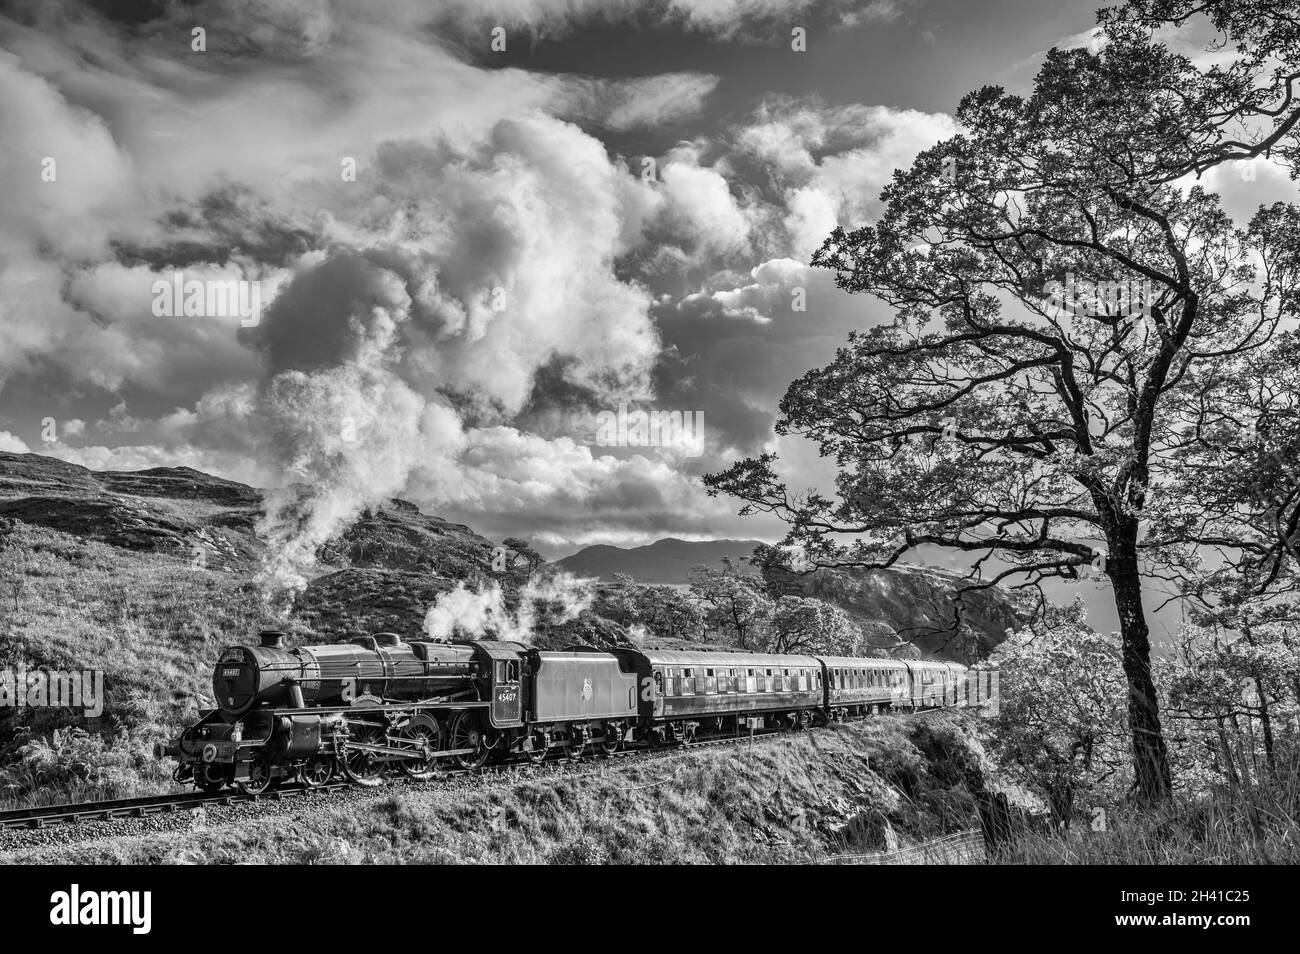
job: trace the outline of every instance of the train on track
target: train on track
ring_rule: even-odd
[[[282,632],[263,632],[256,647],[232,646],[220,654],[211,680],[216,706],[156,753],[177,760],[176,779],[211,793],[230,785],[254,795],[283,780],[318,788],[342,775],[359,785],[376,785],[390,772],[426,779],[448,769],[476,770],[490,759],[540,762],[557,755],[576,760],[633,745],[654,748],[763,730],[823,725],[890,709],[983,706],[996,695],[996,668],[930,661],[706,651],[574,648],[544,652],[520,643],[488,640],[453,642],[404,641],[391,632],[359,637],[346,644],[287,647]]]

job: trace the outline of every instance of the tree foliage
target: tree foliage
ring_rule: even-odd
[[[1069,826],[1081,798],[1091,793],[1108,804],[1116,787],[1122,789],[1130,776],[1126,746],[1127,730],[1120,648],[1116,639],[1096,633],[1086,625],[1078,604],[1063,610],[1052,610],[1046,628],[1027,628],[1012,635],[998,650],[1000,702],[996,725],[997,755],[1009,775],[1044,795],[1057,825]]]
[[[1172,785],[1151,668],[1142,578],[1171,570],[1195,589],[1203,542],[1220,537],[1276,580],[1294,571],[1294,545],[1261,538],[1268,525],[1288,526],[1295,517],[1293,456],[1270,486],[1285,499],[1280,511],[1257,503],[1253,524],[1227,509],[1204,520],[1191,515],[1186,491],[1220,453],[1250,465],[1258,440],[1205,433],[1221,398],[1249,381],[1271,424],[1266,442],[1278,440],[1285,384],[1278,379],[1296,347],[1284,324],[1295,311],[1297,221],[1289,205],[1264,209],[1244,228],[1223,212],[1217,195],[1189,178],[1230,159],[1249,158],[1290,142],[1296,114],[1289,74],[1275,72],[1258,50],[1243,52],[1234,66],[1202,68],[1151,36],[1177,5],[1153,2],[1102,16],[1103,48],[1051,50],[1027,97],[989,86],[964,97],[956,115],[963,132],[924,152],[883,191],[883,214],[871,225],[834,231],[812,262],[833,270],[842,291],[872,294],[894,308],[893,322],[853,333],[831,363],[793,382],[782,401],[777,433],[808,437],[839,467],[834,494],[788,489],[769,453],[705,478],[711,489],[740,497],[743,512],[770,511],[790,523],[790,537],[822,565],[888,566],[920,546],[936,546],[970,555],[969,590],[999,583],[1034,590],[1049,576],[1076,578],[1093,566],[1109,577],[1120,618],[1128,716],[1139,795],[1149,802],[1167,797]],[[1285,23],[1269,33],[1214,5],[1224,27],[1289,53],[1294,43]]]

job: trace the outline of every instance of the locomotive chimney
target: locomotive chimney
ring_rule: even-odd
[[[259,633],[261,647],[266,648],[283,649],[285,644],[285,633],[278,631],[263,631]]]

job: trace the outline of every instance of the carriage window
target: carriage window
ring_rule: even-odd
[[[710,678],[715,676],[715,670],[711,668],[706,668],[705,672],[705,676]]]

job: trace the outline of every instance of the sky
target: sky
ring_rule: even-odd
[[[869,223],[892,171],[956,129],[952,116],[962,95],[987,83],[1027,90],[1047,48],[1087,44],[1097,3],[1059,0],[472,0],[222,0],[206,2],[0,2],[0,450],[45,453],[101,470],[183,465],[268,488],[311,487],[306,547],[334,533],[364,508],[395,494],[494,538],[521,535],[552,557],[598,542],[635,546],[663,537],[779,539],[779,524],[735,515],[736,502],[706,496],[699,475],[771,449],[795,486],[829,485],[831,475],[810,444],[775,437],[776,406],[790,381],[830,360],[851,330],[890,318],[881,303],[835,290],[831,276],[805,264],[833,226]],[[703,423],[700,442],[654,447],[618,446],[602,429],[620,409],[678,412]],[[158,282],[256,283],[258,313],[191,314],[159,302]],[[1217,182],[1235,215],[1277,197],[1287,177],[1267,168],[1254,180]]]

